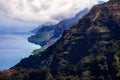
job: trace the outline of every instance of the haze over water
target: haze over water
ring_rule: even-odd
[[[13,66],[18,63],[21,59],[29,56],[34,49],[40,48],[40,46],[32,44],[27,41],[27,38],[33,34],[29,32],[37,26],[37,24],[27,23],[21,22],[14,20],[6,18],[1,12],[0,15],[0,70],[8,69],[9,68]]]

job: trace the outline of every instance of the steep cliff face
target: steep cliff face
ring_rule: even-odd
[[[46,48],[50,46],[56,42],[61,36],[63,32],[63,31],[68,29],[77,21],[83,16],[89,12],[89,9],[84,9],[84,10],[80,12],[77,14],[76,15],[74,18],[66,19],[59,22],[58,24],[54,25],[47,26],[43,26],[40,28],[38,28],[31,32],[36,32],[35,35],[32,36],[28,38],[28,41],[33,43],[38,44],[44,48]]]
[[[64,32],[61,38],[53,45],[47,49],[43,52],[33,55],[29,56],[29,57],[24,59],[19,63],[9,70],[4,72],[0,72],[0,79],[4,80],[6,78],[2,77],[7,75],[6,80],[57,80],[119,80],[120,78],[120,4],[119,0],[112,0],[104,4],[96,6],[93,7],[89,14],[88,14],[81,19],[77,22],[68,30],[64,31]],[[5,75],[6,72],[10,74]]]

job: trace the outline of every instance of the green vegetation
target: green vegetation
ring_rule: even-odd
[[[118,12],[120,13],[120,5],[118,2],[111,4],[111,2],[109,2],[98,6],[96,6],[92,9],[90,13],[85,16],[80,20],[70,29],[64,32],[63,36],[53,45],[42,52],[41,51],[40,49],[33,51],[34,55],[29,56],[29,57],[24,59],[19,63],[9,70],[7,71],[0,72],[0,80],[120,80],[120,22],[120,16]],[[98,15],[98,13],[99,9],[100,11]],[[113,15],[116,14],[116,16]],[[94,18],[94,23],[93,21]]]

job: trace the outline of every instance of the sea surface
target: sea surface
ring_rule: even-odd
[[[18,63],[21,59],[29,56],[34,49],[37,49],[41,47],[36,45],[35,45],[28,42],[27,39],[30,35],[29,33],[20,34],[14,33],[16,34],[0,34],[0,70],[3,70],[8,69]]]
[[[4,13],[0,12],[0,70],[10,69],[8,68],[12,67],[19,62],[20,62],[20,60],[29,56],[34,49],[37,49],[41,47],[37,45],[35,45],[33,44],[28,42],[28,37],[34,34],[32,33],[30,33],[30,31],[37,27],[40,24],[32,23],[24,22],[17,20],[12,19],[8,17],[6,17]]]

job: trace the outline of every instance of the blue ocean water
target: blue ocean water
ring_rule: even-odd
[[[3,70],[8,69],[18,63],[21,59],[29,56],[34,49],[40,48],[40,46],[35,45],[28,42],[27,39],[30,35],[31,34],[3,34],[1,35],[0,33],[0,70]]]
[[[40,46],[35,45],[28,42],[27,38],[33,34],[29,32],[38,26],[38,24],[32,23],[22,22],[17,20],[11,19],[5,16],[4,14],[0,12],[0,70],[3,70],[8,69],[18,63],[21,59],[29,56],[34,49],[40,48]]]

